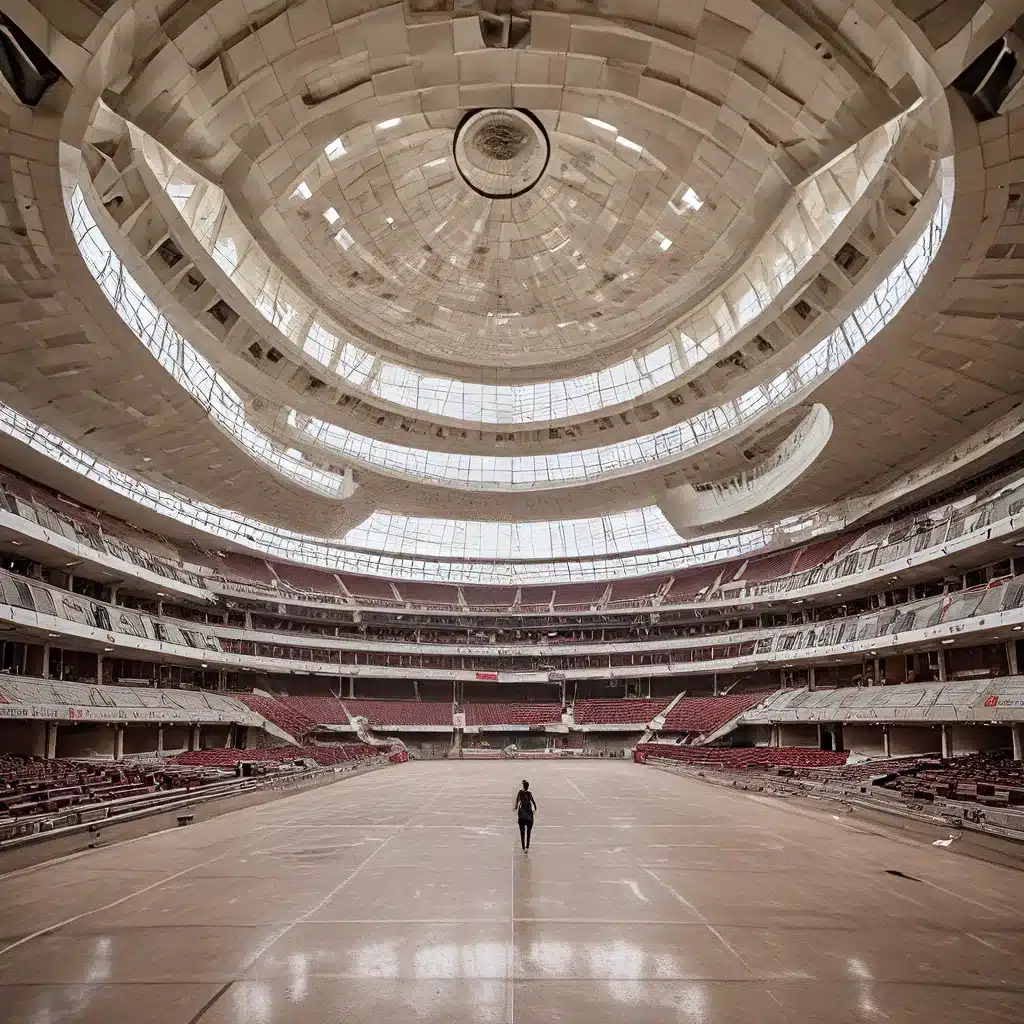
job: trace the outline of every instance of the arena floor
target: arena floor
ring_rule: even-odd
[[[412,763],[194,825],[0,878],[0,1020],[27,1024],[149,1022],[156,1024],[330,1024],[570,1022],[577,1024],[681,1022],[914,1022],[970,1024],[1024,1021],[1024,874],[801,808],[622,762]],[[539,806],[532,851],[521,853],[511,804],[523,774],[530,778]]]

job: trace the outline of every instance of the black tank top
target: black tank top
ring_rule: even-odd
[[[533,821],[533,800],[532,795],[527,791],[520,791],[517,796],[518,804],[518,817],[525,821]]]

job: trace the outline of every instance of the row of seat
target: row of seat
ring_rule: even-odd
[[[463,586],[429,581],[396,581],[302,565],[230,551],[211,552],[195,545],[184,547],[93,510],[63,502],[57,493],[8,471],[0,474],[0,507],[72,539],[192,586],[203,586],[203,577],[189,570],[189,565],[221,578],[259,588],[317,595],[332,600],[380,605],[532,612],[626,607],[694,601],[715,588],[738,584],[753,588],[779,583],[783,588],[816,581],[807,575],[830,565],[837,576],[866,568],[865,557],[874,551],[873,564],[884,564],[1001,518],[1020,505],[1021,485],[1011,477],[988,489],[973,506],[947,504],[888,524],[794,547],[651,576],[618,581],[518,587]]]
[[[849,756],[846,752],[823,751],[818,749],[797,747],[752,747],[748,748],[707,746],[695,747],[661,743],[647,743],[636,746],[634,758],[641,761],[651,758],[664,758],[694,766],[735,771],[758,770],[782,767],[801,768],[838,766],[845,764]]]
[[[222,748],[185,752],[174,756],[173,760],[176,764],[222,768],[233,768],[243,762],[288,763],[300,759],[314,760],[323,768],[347,762],[367,760],[388,752],[363,743],[337,744],[316,744],[310,743],[298,746],[272,747],[259,747],[250,749]]]
[[[192,790],[217,780],[207,772],[168,764],[148,765],[125,762],[107,764],[79,759],[22,757],[0,754],[0,821],[40,814],[50,814],[70,807],[81,808],[89,805],[172,789]]]

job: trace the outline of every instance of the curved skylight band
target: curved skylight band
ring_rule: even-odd
[[[738,399],[652,434],[591,449],[533,456],[499,457],[428,451],[381,441],[320,420],[288,414],[288,425],[299,429],[305,440],[371,470],[380,470],[445,485],[472,485],[482,490],[535,487],[590,482],[605,474],[677,456],[704,443],[805,390],[842,366],[893,318],[920,282],[942,241],[948,221],[948,204],[940,199],[928,225],[894,269],[861,306],[792,367],[765,384],[753,388]],[[246,420],[244,405],[225,379],[173,328],[121,265],[89,213],[80,189],[75,189],[71,199],[72,227],[88,267],[120,315],[152,353],[199,402],[259,458],[309,487],[335,496],[341,493],[345,477],[306,466],[299,451],[274,444]]]
[[[504,585],[519,585],[612,579],[690,567],[760,550],[770,543],[786,544],[786,534],[803,535],[812,524],[805,518],[793,518],[769,528],[748,530],[696,543],[683,543],[655,506],[593,519],[510,524],[410,518],[378,511],[341,541],[331,542],[268,526],[234,512],[165,492],[112,467],[7,406],[0,403],[0,429],[63,466],[135,502],[214,537],[234,542],[263,554],[330,569],[406,579]]]
[[[266,259],[216,186],[203,182],[204,195],[187,220],[198,239],[242,292],[272,325],[334,374],[383,400],[423,413],[472,423],[515,424],[539,423],[595,413],[605,408],[633,400],[672,381],[713,354],[765,311],[839,226],[873,180],[898,139],[906,115],[901,115],[850,149],[818,175],[802,183],[753,256],[723,290],[662,336],[669,339],[608,368],[575,377],[523,385],[497,386],[430,375],[368,351],[318,320],[313,307],[280,272],[265,265]],[[175,174],[176,158],[149,138],[143,148],[155,173],[182,214],[195,186]],[[560,329],[595,330],[595,325],[568,320]],[[831,188],[822,187],[827,176]]]
[[[282,449],[246,420],[244,404],[227,380],[175,330],[122,264],[99,228],[87,206],[81,189],[76,186],[70,198],[68,209],[73,234],[86,265],[106,297],[124,322],[175,380],[205,408],[220,427],[235,438],[245,451],[277,472],[320,494],[332,498],[345,497],[352,486],[343,475],[316,469],[308,465],[298,451]]]
[[[638,467],[681,454],[735,428],[773,406],[794,397],[839,369],[892,320],[919,284],[942,241],[948,221],[948,204],[940,200],[928,225],[901,260],[871,294],[843,323],[795,364],[774,379],[747,392],[739,398],[655,433],[591,449],[531,456],[499,457],[428,451],[381,441],[314,418],[301,417],[292,409],[287,421],[305,441],[363,465],[440,484],[471,485],[478,489],[529,487],[590,482],[612,471]]]

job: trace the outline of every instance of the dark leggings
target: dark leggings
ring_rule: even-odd
[[[533,824],[532,820],[527,821],[519,818],[519,829],[521,837],[521,842],[524,849],[528,849],[530,844],[530,840]]]

